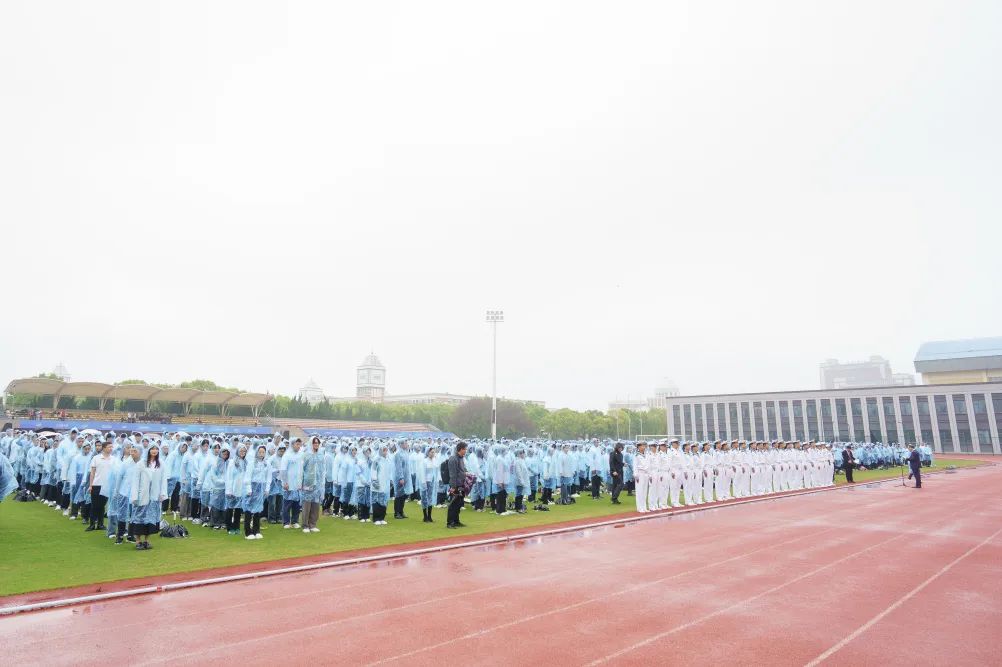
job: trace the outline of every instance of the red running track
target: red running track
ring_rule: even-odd
[[[266,664],[287,663],[428,665],[446,662],[508,666],[543,659],[549,664],[830,665],[998,665],[1002,642],[1002,467],[991,466],[927,478],[922,491],[885,483],[717,509],[632,524],[370,564],[127,598],[0,619],[0,640],[4,664]]]

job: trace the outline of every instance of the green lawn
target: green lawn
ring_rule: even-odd
[[[551,506],[550,511],[500,517],[487,513],[463,512],[463,521],[470,527],[457,531],[445,529],[445,509],[434,510],[435,525],[422,524],[420,507],[412,502],[407,505],[408,521],[393,521],[382,527],[323,517],[318,525],[322,532],[308,535],[296,530],[283,530],[280,526],[262,525],[263,540],[252,541],[186,523],[193,536],[186,539],[152,539],[153,551],[138,552],[128,543],[117,546],[101,532],[85,533],[79,521],[69,521],[58,512],[39,503],[16,503],[11,498],[0,504],[0,595],[5,595],[148,576],[267,561],[397,544],[404,544],[445,537],[468,536],[515,528],[526,528],[582,518],[611,516],[636,509],[632,499],[624,494],[622,506],[610,505],[606,495],[598,502],[582,495],[577,504],[569,506]],[[897,476],[897,469],[888,471],[866,471],[857,473],[857,479],[864,481]],[[962,460],[938,460],[937,468],[947,465],[970,466],[978,462]]]

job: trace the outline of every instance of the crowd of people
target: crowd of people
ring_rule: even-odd
[[[623,492],[633,497],[640,513],[833,484],[836,472],[844,466],[883,467],[900,465],[910,454],[903,446],[881,444],[719,441],[699,443],[665,439],[654,443],[624,443],[609,441],[555,441],[535,439],[465,442],[416,434],[414,439],[253,437],[175,433],[156,434],[73,431],[63,434],[8,430],[0,434],[0,500],[21,486],[71,521],[81,520],[87,532],[102,531],[117,544],[134,543],[137,550],[151,549],[149,535],[159,533],[163,520],[172,519],[254,540],[263,539],[261,521],[307,534],[318,533],[321,515],[386,527],[389,506],[394,520],[406,519],[407,501],[421,504],[423,522],[435,524],[434,509],[448,507],[446,528],[463,528],[459,511],[492,512],[502,516],[574,503],[586,493],[595,501],[606,495],[617,505]],[[924,446],[917,449],[923,465],[932,464],[932,450]]]

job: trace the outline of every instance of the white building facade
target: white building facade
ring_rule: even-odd
[[[889,386],[862,388],[670,397],[666,399],[667,431],[697,441],[725,439],[803,441],[809,440],[929,444],[935,452],[956,452],[1000,454],[1000,433],[1002,429],[1002,382],[946,385]]]

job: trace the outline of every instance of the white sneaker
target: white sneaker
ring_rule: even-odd
[[[199,519],[197,518],[192,520],[192,524],[195,525],[201,525],[202,523],[203,522]]]
[[[346,515],[342,518],[347,521],[349,520],[352,520],[352,517]]]
[[[298,523],[294,523],[292,527],[296,529],[302,528],[300,527],[302,526]]]
[[[70,520],[72,521],[77,519],[77,517],[75,516],[70,516],[69,519]]]
[[[263,539],[263,535],[259,533],[258,533],[253,536],[256,539]]]
[[[315,528],[311,528],[310,531],[311,532],[316,533],[321,531],[318,528],[314,527]]]
[[[571,494],[572,499],[573,498],[577,498],[580,497],[580,494],[578,493],[575,493]]]
[[[256,538],[252,535],[248,535],[244,538],[247,540],[253,540]]]
[[[64,510],[62,514],[65,516],[69,516],[69,510]]]
[[[308,534],[312,531],[308,528],[305,528],[301,531],[307,534]]]
[[[288,529],[292,527],[288,524],[284,524],[286,525],[283,525],[283,529]]]

